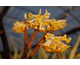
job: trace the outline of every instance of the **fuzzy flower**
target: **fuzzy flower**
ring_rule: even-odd
[[[24,21],[22,22],[16,21],[16,23],[14,23],[14,27],[12,27],[15,32],[18,33],[24,33],[25,29],[25,26],[27,26],[27,31],[29,27],[27,23],[26,25]],[[24,14],[24,18],[27,18],[26,15],[27,14]]]
[[[31,12],[27,15],[31,18],[33,17],[33,16]]]
[[[24,28],[25,26],[26,25],[33,29],[38,29],[40,33],[41,32],[45,32],[43,33],[48,32],[51,30],[56,31],[60,29],[64,29],[64,28],[66,25],[66,20],[59,20],[53,19],[49,19],[50,17],[50,12],[49,14],[46,8],[46,12],[43,16],[41,13],[41,9],[40,8],[39,14],[35,15],[30,12],[28,15],[29,18],[27,18],[26,14],[24,14],[24,18],[27,19],[26,23],[23,23],[24,27],[23,25]],[[15,32],[19,33],[25,32],[23,31],[21,32],[21,28],[20,31],[18,29],[20,25],[21,24],[17,25],[19,26],[13,27],[13,30],[17,30],[14,28],[18,27],[17,29],[19,32],[15,31]],[[14,22],[14,24],[15,24],[15,23]]]
[[[46,8],[46,13],[44,15],[45,18],[49,18],[50,16],[50,12],[49,14]]]
[[[49,31],[51,30],[56,31],[60,29],[64,29],[64,28],[66,25],[66,20],[61,20],[51,19],[53,20],[49,19],[50,17],[50,12],[49,14],[46,8],[46,12],[43,16],[41,13],[41,9],[40,8],[39,14],[35,15],[31,13],[29,13],[28,17],[29,15],[29,18],[27,22],[29,24],[29,28],[30,27],[34,29],[39,29],[40,32],[44,32]]]
[[[24,33],[25,28],[26,24],[23,23],[25,22],[18,22],[18,21],[15,23],[14,24],[13,30],[17,33]],[[28,30],[28,25],[27,28]]]
[[[67,39],[67,35],[61,36],[56,36],[50,33],[47,33],[45,36],[46,41],[42,44],[41,44],[46,51],[49,52],[60,52],[61,53],[67,50],[70,46],[69,46],[62,42],[62,41],[66,41],[64,42],[69,43],[71,40],[71,38]],[[64,38],[66,39],[63,39]]]

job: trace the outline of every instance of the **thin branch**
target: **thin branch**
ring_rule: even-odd
[[[25,45],[24,45],[26,49],[27,43],[27,27],[25,27],[24,37]]]
[[[34,33],[31,38],[28,44],[23,53],[21,57],[21,59],[25,58],[25,56],[29,50],[32,45],[32,41],[33,42],[36,35],[38,31],[37,28],[34,32]]]
[[[40,46],[40,45],[45,39],[46,32],[45,34],[41,40],[39,42],[33,51],[30,55],[28,59],[31,59],[34,55]]]

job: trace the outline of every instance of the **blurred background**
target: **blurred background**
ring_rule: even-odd
[[[58,36],[58,35],[62,35],[67,34],[69,38],[70,36],[72,39],[73,40],[69,43],[70,47],[68,50],[63,53],[61,53],[63,59],[68,59],[72,58],[75,59],[79,59],[80,57],[80,35],[79,37],[80,33],[80,6],[3,6],[5,7],[1,6],[0,7],[0,11],[2,15],[2,18],[4,26],[8,41],[11,53],[11,58],[15,59],[19,59],[21,56],[23,52],[24,46],[24,34],[18,34],[13,31],[12,26],[13,28],[13,23],[15,23],[17,21],[24,21],[24,13],[28,13],[26,14],[28,15],[30,11],[32,14],[38,14],[41,7],[41,11],[42,15],[45,13],[45,9],[47,9],[50,14],[51,12],[50,19],[54,18],[58,20],[59,19],[63,19],[67,20],[67,25],[64,29],[54,32],[54,34]],[[47,53],[41,46],[36,53],[33,58],[36,59],[58,59],[58,57],[56,53],[52,54],[54,53]],[[38,32],[35,38],[31,48],[30,49],[28,53],[28,56],[38,43],[41,38],[43,37],[44,33],[42,33]],[[4,58],[3,49],[1,38],[0,36],[0,58]],[[30,39],[33,33],[34,33],[34,29],[30,29],[27,31],[28,35],[28,43]]]

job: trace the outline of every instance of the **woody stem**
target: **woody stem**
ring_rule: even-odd
[[[24,51],[27,46],[27,26],[25,27],[24,36]],[[27,55],[26,54],[25,59],[27,59]]]
[[[61,54],[58,52],[57,51],[58,58],[61,59]],[[54,34],[53,30],[51,30],[51,33]]]
[[[45,39],[46,32],[45,34],[41,40],[39,42],[35,48],[30,55],[28,59],[31,59],[34,55],[40,46],[40,45]]]
[[[24,45],[26,49],[27,43],[27,27],[25,27],[24,37],[26,38],[24,38],[25,44],[26,45]]]
[[[32,45],[32,43],[38,31],[37,29],[36,29],[33,34],[28,44],[23,53],[21,57],[21,59],[25,58],[26,55]]]

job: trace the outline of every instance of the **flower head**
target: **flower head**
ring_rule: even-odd
[[[49,18],[50,17],[50,13],[47,12],[47,8],[46,11],[46,13],[44,15],[45,18]]]
[[[48,13],[47,8],[45,14],[43,15],[41,14],[41,10],[40,8],[39,14],[35,15],[30,12],[28,15],[29,18],[27,18],[26,14],[24,14],[24,18],[27,19],[26,23],[23,24],[28,24],[26,25],[33,29],[38,29],[40,33],[41,32],[45,32],[44,33],[48,31],[49,32],[51,30],[56,31],[60,29],[64,29],[64,28],[66,25],[66,20],[59,20],[53,19],[49,19],[50,17],[50,13]],[[18,21],[17,25],[20,25]]]
[[[27,15],[31,18],[33,17],[33,16],[31,12]]]
[[[63,41],[62,36],[57,36],[54,35],[50,33],[47,33],[45,36],[46,42],[45,42],[42,44],[41,44],[46,51],[49,52],[60,52],[61,53],[67,50],[70,46],[68,46],[64,43],[61,41]],[[69,43],[71,40],[71,38],[67,39],[66,37],[66,40],[63,40],[67,43]],[[64,38],[65,36],[66,35],[63,36]]]
[[[21,22],[21,23],[17,21],[18,22],[14,23],[14,25],[13,30],[17,33],[24,33],[25,28],[26,24],[23,23],[25,22]],[[28,30],[28,25],[27,28]]]
[[[38,14],[36,19],[40,21],[41,21],[42,17],[43,16]]]
[[[29,24],[24,24],[27,23],[23,21],[23,22],[16,21],[16,23],[14,23],[14,27],[12,27],[15,32],[18,33],[24,33],[25,29],[26,26],[28,31],[29,26],[27,25]],[[24,15],[25,20],[27,17],[26,16],[26,12]]]
[[[50,12],[49,14],[46,8],[46,12],[43,16],[41,13],[41,9],[40,8],[39,14],[35,15],[31,13],[29,13],[29,15],[34,17],[31,18],[31,17],[28,19],[28,23],[31,28],[35,29],[39,29],[40,32],[45,32],[51,30],[56,31],[60,29],[64,29],[64,28],[66,25],[66,20],[61,20],[51,19],[53,20],[49,19],[50,17]],[[36,27],[33,26],[35,25]],[[38,26],[36,26],[36,25],[37,25]]]

